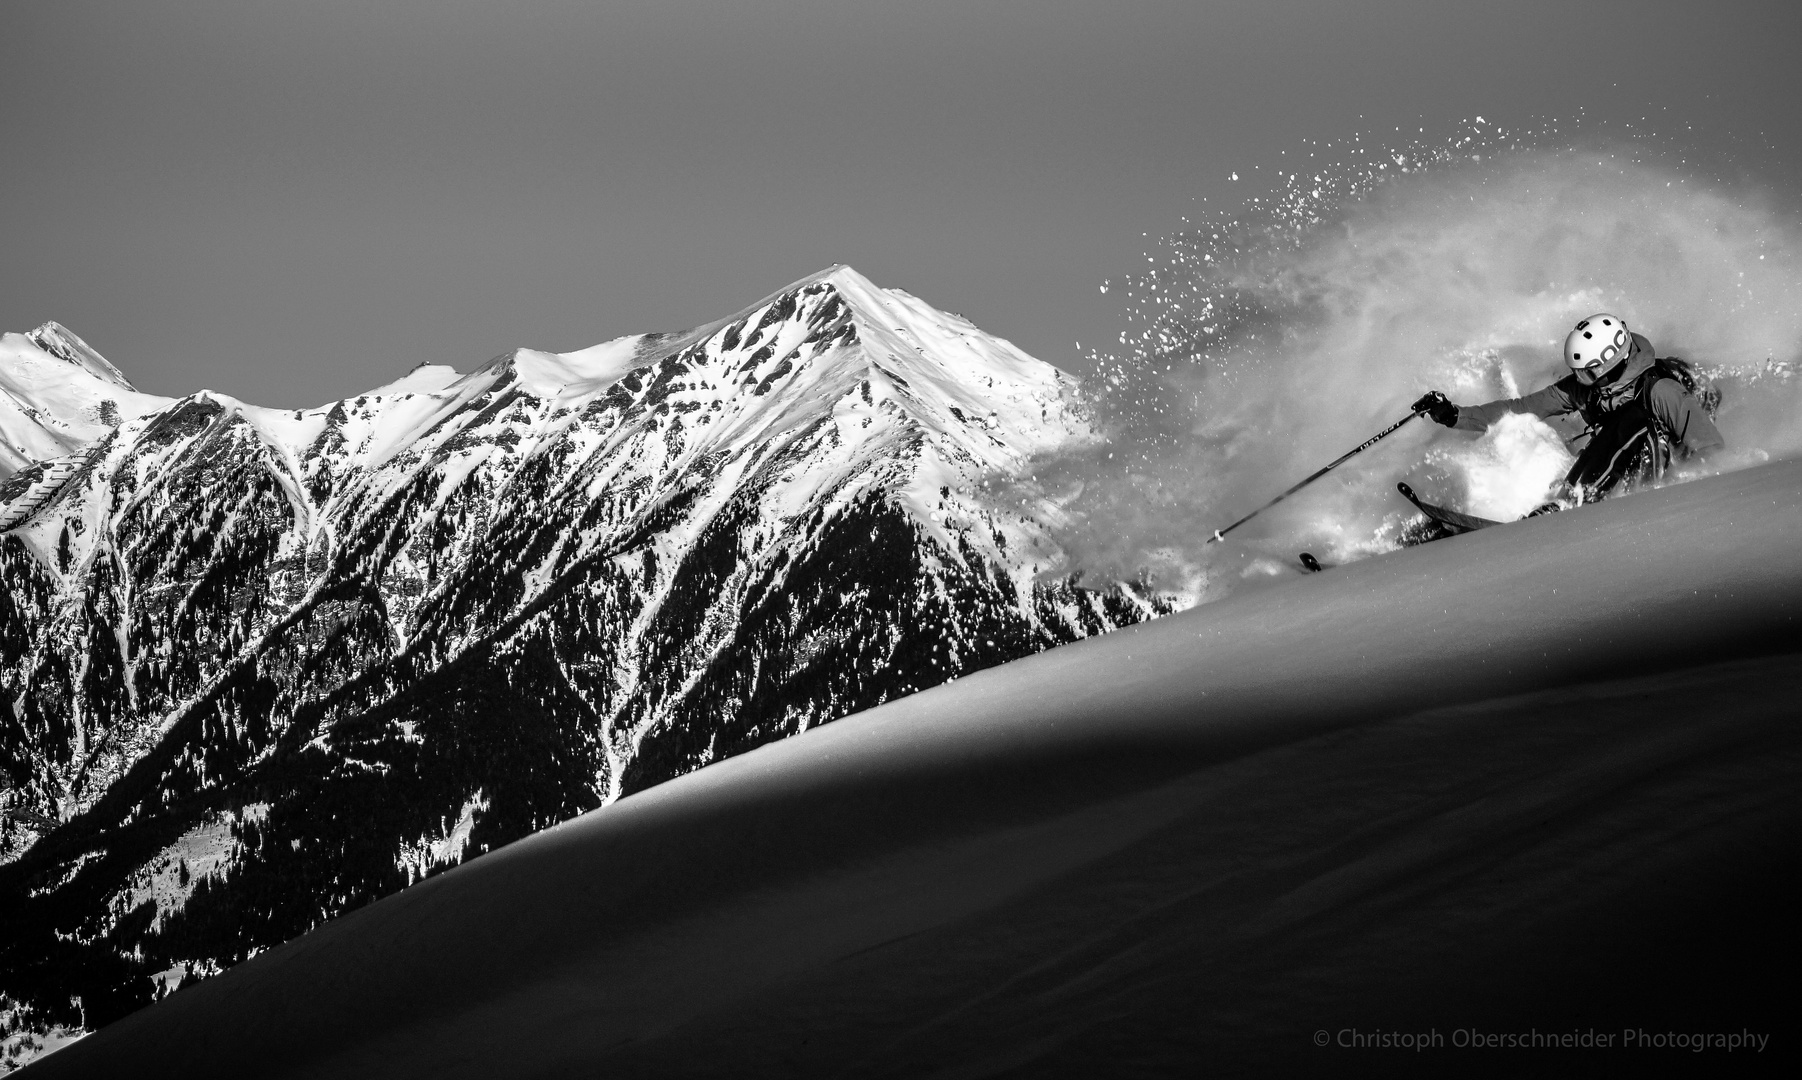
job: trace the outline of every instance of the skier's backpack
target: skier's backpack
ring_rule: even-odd
[[[1653,366],[1643,378],[1647,380],[1642,389],[1649,388],[1650,381],[1658,377],[1669,377],[1677,380],[1701,405],[1711,419],[1715,416],[1722,399],[1721,391],[1708,374],[1699,370],[1689,362],[1675,356],[1661,356],[1655,358]]]

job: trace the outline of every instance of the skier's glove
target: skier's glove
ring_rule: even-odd
[[[1435,390],[1424,395],[1412,405],[1411,411],[1428,415],[1433,421],[1447,427],[1456,425],[1459,413],[1459,407],[1447,399],[1443,393]]]

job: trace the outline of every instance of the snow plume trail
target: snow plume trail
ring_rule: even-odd
[[[1513,518],[1537,504],[1571,460],[1562,440],[1576,435],[1525,417],[1479,437],[1418,420],[1212,546],[1206,538],[1405,414],[1413,399],[1432,387],[1465,404],[1529,392],[1563,375],[1558,346],[1575,320],[1599,310],[1616,311],[1666,355],[1683,356],[1713,375],[1725,398],[1717,420],[1731,446],[1716,468],[1802,453],[1802,229],[1767,198],[1700,179],[1633,143],[1606,149],[1542,149],[1551,131],[1514,134],[1479,123],[1438,145],[1383,149],[1361,137],[1313,150],[1321,164],[1282,173],[1278,192],[1163,240],[1142,275],[1101,287],[1126,293],[1129,325],[1113,355],[1097,354],[1088,389],[1106,445],[1040,465],[1035,486],[1069,515],[1060,538],[1087,582],[1139,578],[1198,602],[1289,572],[1301,550],[1338,562],[1392,548],[1414,515],[1394,490],[1404,478],[1425,496],[1486,516]]]

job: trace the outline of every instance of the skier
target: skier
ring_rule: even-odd
[[[1580,503],[1596,500],[1618,487],[1625,491],[1662,478],[1674,455],[1683,460],[1698,458],[1724,446],[1724,440],[1692,388],[1687,363],[1657,356],[1649,339],[1631,331],[1617,315],[1599,313],[1579,322],[1565,339],[1562,355],[1572,373],[1527,396],[1461,408],[1435,389],[1418,400],[1412,408],[1446,427],[1481,432],[1508,413],[1526,412],[1543,418],[1575,412],[1587,423],[1589,439],[1566,476],[1561,496]]]

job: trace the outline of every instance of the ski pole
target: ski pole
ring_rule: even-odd
[[[1393,433],[1411,420],[1423,414],[1425,410],[1417,410],[1385,429],[1288,489],[1251,513],[1222,529],[1216,530],[1205,543],[1222,540],[1226,534],[1310,484],[1361,452]]]

